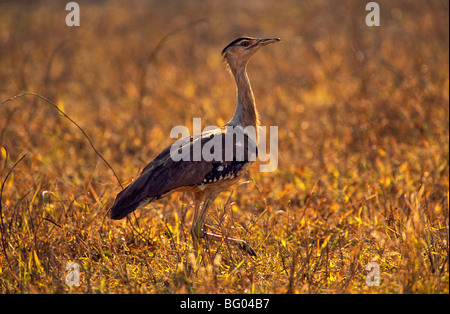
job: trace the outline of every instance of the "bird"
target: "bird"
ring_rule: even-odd
[[[176,141],[177,145],[169,145],[163,150],[149,163],[145,166],[136,179],[131,182],[128,186],[118,193],[110,210],[110,218],[114,220],[122,219],[135,210],[174,192],[192,192],[194,201],[193,221],[190,230],[194,248],[198,249],[200,239],[205,238],[220,241],[227,241],[236,245],[251,256],[256,256],[255,250],[243,240],[207,231],[204,222],[208,209],[220,193],[235,185],[248,171],[254,161],[257,154],[257,137],[259,118],[253,93],[247,73],[247,65],[250,58],[262,47],[280,41],[280,38],[256,38],[243,36],[236,39],[229,43],[222,51],[222,55],[235,81],[237,92],[237,105],[232,119],[222,127],[214,130],[186,137]],[[200,149],[213,155],[217,158],[206,158],[203,153],[197,160],[193,154]],[[173,158],[181,155],[185,158]],[[254,132],[245,132],[252,129]],[[188,153],[182,154],[183,150]]]

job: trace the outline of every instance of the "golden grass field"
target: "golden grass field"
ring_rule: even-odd
[[[449,293],[449,1],[379,1],[381,26],[369,28],[365,23],[367,1],[268,1],[92,1],[80,0],[80,27],[67,27],[64,1],[1,1],[0,6],[0,151],[1,212],[0,293],[436,293]],[[176,124],[191,127],[193,117],[201,117],[203,126],[225,124],[233,115],[236,98],[235,85],[219,53],[229,42],[241,35],[260,37],[281,37],[283,42],[263,48],[251,59],[248,70],[263,126],[279,126],[279,165],[275,172],[261,173],[255,163],[246,179],[230,191],[222,193],[211,208],[207,220],[210,229],[247,240],[259,255],[255,259],[224,243],[207,242],[195,256],[189,231],[194,199],[188,194],[174,194],[137,211],[127,219],[111,222],[107,212],[120,188],[111,169],[96,153],[78,127],[59,112],[51,101],[82,129],[125,185],[162,149],[174,141],[168,134]],[[66,266],[71,261],[80,265],[80,286],[68,286]],[[368,286],[366,265],[372,261],[380,268],[379,286]],[[6,101],[24,92],[37,93],[48,100],[30,94]]]

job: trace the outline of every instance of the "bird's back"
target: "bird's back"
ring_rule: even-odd
[[[219,191],[231,185],[248,170],[251,164],[256,158],[257,148],[254,136],[250,136],[240,128],[224,127],[200,135],[183,138],[167,147],[143,169],[138,178],[118,194],[113,205],[110,210],[111,219],[121,219],[136,209],[175,191],[202,191],[216,187]]]

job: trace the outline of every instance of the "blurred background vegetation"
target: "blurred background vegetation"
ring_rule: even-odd
[[[160,150],[173,141],[168,135],[174,125],[192,126],[192,117],[201,117],[203,125],[224,125],[233,115],[235,103],[235,85],[220,55],[222,48],[238,36],[281,37],[283,41],[259,52],[250,62],[248,70],[263,126],[278,125],[279,139],[279,164],[276,173],[259,173],[256,165],[250,170],[250,181],[218,199],[208,221],[213,227],[247,239],[261,258],[254,260],[216,244],[210,244],[200,261],[191,256],[189,232],[192,200],[189,195],[174,195],[138,212],[129,220],[111,223],[105,215],[120,187],[112,172],[95,153],[78,129],[46,102],[29,95],[0,105],[0,181],[5,183],[2,198],[2,249],[0,253],[0,292],[209,292],[280,293],[331,292],[448,293],[449,121],[449,1],[377,1],[380,7],[381,27],[368,27],[365,23],[367,1],[296,1],[292,0],[206,1],[79,1],[81,26],[66,27],[65,1],[0,1],[0,102],[23,92],[35,92],[52,100],[88,134],[97,149],[112,166],[122,182],[133,178]],[[75,260],[82,265],[82,286],[69,288],[64,282],[66,262]],[[379,262],[383,276],[380,287],[365,286],[365,265],[371,261]],[[5,179],[14,162],[26,154],[26,158]]]

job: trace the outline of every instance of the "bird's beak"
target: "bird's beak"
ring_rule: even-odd
[[[264,46],[269,44],[281,41],[281,39],[279,38],[266,38],[264,39],[260,39],[257,44],[260,46]]]
[[[245,49],[248,50],[252,50],[255,48],[259,49],[260,47],[265,46],[269,44],[281,41],[281,39],[279,38],[266,38],[264,39],[259,39],[257,42],[250,46]]]

